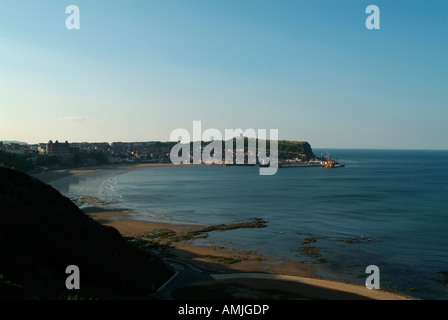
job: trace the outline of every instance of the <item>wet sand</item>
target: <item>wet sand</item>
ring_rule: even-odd
[[[291,261],[263,256],[252,250],[245,251],[217,246],[197,245],[190,241],[182,241],[171,245],[169,253],[177,259],[186,262],[212,274],[217,282],[232,283],[240,283],[255,289],[262,287],[266,289],[279,289],[301,293],[305,296],[310,296],[316,299],[336,299],[365,298],[379,300],[406,300],[410,298],[381,290],[370,290],[363,286],[322,279],[314,274],[315,269],[313,265],[307,265],[299,261]],[[110,210],[105,208],[92,206],[84,209],[84,212],[102,224],[116,229],[124,236],[136,238],[143,234],[147,234],[162,229],[168,229],[173,231],[178,235],[190,231],[197,230],[204,226],[198,225],[163,222],[134,220],[131,213],[124,210]],[[34,175],[37,179],[47,183],[54,180],[72,175],[98,172],[109,169],[128,169],[144,167],[172,166],[172,164],[141,164],[128,166],[109,166],[90,168],[55,170]]]
[[[61,169],[51,170],[35,174],[32,176],[43,182],[48,183],[54,180],[62,178],[71,176],[76,174],[80,174],[93,173],[111,169],[132,169],[146,167],[158,167],[175,166],[174,164],[168,163],[141,163],[137,164],[127,164],[113,165],[109,165],[90,167],[71,168],[67,169]],[[187,166],[190,164],[182,164],[182,166]]]
[[[175,258],[188,263],[210,273],[217,283],[238,284],[257,290],[280,290],[297,294],[313,299],[362,299],[385,300],[409,300],[410,298],[381,290],[369,290],[363,286],[323,279],[313,274],[314,267],[297,261],[282,260],[261,255],[249,250],[245,251],[217,246],[211,246],[195,245],[190,242],[182,242],[174,245],[169,251]],[[180,224],[132,220],[129,214],[121,211],[106,211],[91,209],[86,212],[92,217],[104,225],[114,227],[124,236],[135,237],[162,229],[168,229],[174,231],[178,234],[199,229],[202,225]],[[237,259],[242,261],[237,263],[227,264],[218,262],[222,258]],[[196,285],[208,285],[211,283],[199,283]]]

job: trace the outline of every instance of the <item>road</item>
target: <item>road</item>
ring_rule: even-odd
[[[155,297],[162,300],[173,300],[170,294],[177,288],[198,283],[213,281],[216,281],[212,276],[196,267],[188,263],[170,258],[165,258],[164,261],[175,273],[168,281],[157,290]]]

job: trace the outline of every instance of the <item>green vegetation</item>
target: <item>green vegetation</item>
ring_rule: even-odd
[[[201,258],[218,261],[219,262],[223,264],[236,264],[245,261],[261,261],[265,260],[264,258],[260,257],[253,258],[239,257],[241,256],[233,257],[218,256],[212,255],[198,255],[197,258]]]
[[[262,228],[267,226],[267,221],[259,218],[251,218],[247,221],[228,224],[223,224],[207,226],[191,231],[184,232],[179,234],[172,230],[168,229],[158,229],[152,232],[140,235],[136,237],[128,237],[126,238],[130,243],[138,248],[146,249],[150,249],[154,252],[156,252],[161,256],[173,256],[169,249],[173,247],[173,245],[180,243],[208,237],[208,233],[214,231],[221,231],[232,230],[240,228]],[[242,262],[249,259],[238,257],[227,257],[208,255],[199,255],[198,258],[212,259],[224,264],[233,264]],[[257,257],[252,260],[259,261],[264,260],[263,258]],[[252,252],[246,252],[246,254],[250,254]]]
[[[19,299],[29,299],[32,297],[24,291],[22,285],[12,282],[6,278],[3,274],[0,274],[0,298],[3,297],[7,297],[10,299],[18,300]]]
[[[66,295],[62,295],[59,299],[60,300],[79,301],[92,300],[99,300],[91,297],[83,297],[79,296],[76,294],[64,294]]]
[[[43,170],[61,168],[67,168],[83,166],[91,166],[109,164],[119,162],[125,159],[130,159],[136,163],[148,160],[161,163],[170,163],[169,153],[171,148],[177,143],[171,142],[149,142],[142,146],[126,146],[122,143],[113,143],[112,146],[100,147],[104,149],[99,149],[93,144],[83,145],[80,152],[77,147],[72,151],[66,154],[40,154],[28,148],[22,149],[5,149],[9,151],[0,151],[0,166],[4,166],[31,173],[35,173]],[[297,158],[306,161],[315,158],[309,143],[301,141],[290,141],[282,140],[278,142],[278,160],[295,159]],[[259,140],[244,138],[244,152],[248,152],[249,142],[254,145],[257,151]],[[266,140],[266,155],[270,156],[270,141]],[[222,147],[221,152],[224,160],[225,154],[225,141],[222,141]],[[233,139],[233,150],[237,149],[237,139]],[[18,151],[29,153],[25,155],[12,153]],[[201,146],[204,147],[210,142],[201,142]],[[245,154],[245,162],[247,163],[249,155]],[[190,150],[194,150],[192,141],[190,144]]]
[[[243,261],[243,259],[231,257],[218,256],[210,255],[199,255],[198,258],[203,258],[217,261],[224,264],[235,264],[239,263]]]
[[[35,167],[33,162],[32,159],[26,156],[20,155],[15,154],[3,151],[0,151],[0,163],[4,166],[17,169],[17,170],[26,171],[33,169]]]
[[[292,141],[288,141],[282,140],[284,141],[279,141],[278,147],[279,153],[279,159],[287,159],[298,158],[306,161],[316,157],[312,151],[310,144],[307,142]]]
[[[316,258],[320,257],[320,248],[315,246],[304,246],[299,248],[299,252],[304,255],[309,257]]]
[[[320,240],[329,241],[334,243],[355,244],[368,243],[376,240],[362,236],[357,238],[341,238],[325,236],[318,236],[313,234],[307,233],[296,233],[301,237],[303,237],[301,245],[296,249],[304,256],[315,259],[314,262],[319,263],[323,263],[331,261],[325,258],[321,258],[321,248],[317,246],[309,244],[316,244]]]
[[[49,167],[60,166],[62,162],[61,162],[60,158],[54,155],[46,155],[42,156],[36,157],[35,166],[40,167],[44,167],[48,166]]]
[[[93,159],[100,165],[109,163],[108,155],[106,153],[99,151],[91,151],[89,155],[88,154],[88,158],[92,158]],[[76,163],[76,161],[81,162],[81,158],[79,154],[78,153],[79,161],[76,157],[74,160]]]
[[[278,158],[281,160],[298,158],[307,161],[315,157],[315,156],[309,143],[302,141],[295,141],[280,140],[278,143]],[[258,140],[244,138],[244,152],[248,152],[249,140],[253,143],[255,142],[256,149],[258,152]],[[270,149],[270,140],[266,140],[266,151],[269,156]],[[233,139],[234,150],[236,150],[236,139]],[[225,142],[224,140],[222,153],[224,157]],[[208,143],[202,142],[202,146],[206,146]],[[192,149],[192,142],[190,146]]]
[[[27,172],[40,167],[51,167],[60,166],[62,163],[58,157],[54,155],[21,155],[8,152],[4,151],[0,151],[0,165],[22,171]]]
[[[242,228],[263,228],[267,226],[267,221],[260,218],[252,218],[248,221],[235,223],[227,225],[223,224],[208,226],[193,231],[187,232],[175,238],[176,242],[182,241],[186,241],[200,238],[204,238],[208,236],[206,233],[214,231],[221,231],[232,230]]]
[[[0,239],[1,247],[0,266],[0,299],[148,299],[173,273],[154,255],[130,245],[114,228],[103,226],[82,212],[75,204],[51,187],[21,172],[1,167],[0,172]],[[75,265],[79,267],[81,276],[81,290],[68,291],[65,286],[66,275],[65,270],[68,265]]]
[[[74,200],[86,204],[87,204],[91,206],[106,206],[111,205],[116,203],[117,202],[107,201],[103,200],[99,198],[90,196],[83,196],[76,199]]]
[[[200,228],[196,230],[186,232],[179,234],[169,229],[159,229],[149,233],[138,236],[134,242],[135,244],[145,246],[149,243],[154,247],[154,245],[160,249],[165,250],[164,246],[170,246],[175,243],[194,240],[208,237],[208,233],[214,231],[221,231],[232,230],[242,228],[263,228],[267,226],[267,221],[259,218],[250,218],[249,221],[239,222],[226,225],[226,224],[213,225]]]

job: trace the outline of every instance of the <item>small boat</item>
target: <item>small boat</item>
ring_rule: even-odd
[[[345,165],[338,163],[335,158],[332,160],[331,161],[330,154],[327,149],[327,157],[326,161],[322,162],[322,167],[331,168],[345,167]]]

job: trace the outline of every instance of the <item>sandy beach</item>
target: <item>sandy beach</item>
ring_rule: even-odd
[[[48,183],[54,180],[62,178],[71,176],[75,174],[80,174],[93,173],[111,169],[133,169],[147,167],[158,167],[175,166],[174,164],[166,163],[141,163],[137,164],[128,164],[110,165],[90,167],[86,167],[63,169],[50,170],[32,175],[43,182]],[[191,164],[183,164],[183,166],[187,166]]]
[[[187,242],[174,245],[168,252],[179,259],[195,266],[210,273],[217,283],[234,284],[241,284],[254,289],[273,289],[296,293],[316,299],[363,299],[386,300],[407,300],[411,298],[380,290],[369,290],[363,286],[321,279],[313,274],[314,267],[297,261],[280,260],[259,255],[250,251],[244,251],[215,246],[199,246]],[[159,222],[138,221],[130,219],[127,214],[119,211],[97,211],[93,210],[87,210],[89,215],[104,225],[116,228],[122,235],[130,237],[137,237],[142,234],[147,234],[159,230],[172,230],[179,234],[198,229],[201,225],[178,224]],[[242,261],[232,264],[218,263],[221,258],[237,259]],[[196,285],[210,285],[210,283],[199,283]]]
[[[386,300],[407,300],[411,298],[382,290],[370,290],[363,286],[327,280],[317,276],[313,272],[316,268],[312,265],[307,265],[299,261],[292,261],[263,256],[254,251],[217,246],[195,245],[193,241],[186,240],[168,244],[166,254],[173,258],[193,266],[210,274],[216,283],[238,283],[254,289],[273,289],[296,293],[314,299],[363,299]],[[200,230],[205,226],[190,224],[180,224],[167,222],[134,220],[131,212],[124,210],[112,210],[100,207],[92,206],[83,209],[85,213],[102,224],[116,229],[124,236],[138,239],[145,235],[150,235],[162,231],[168,231],[177,236],[184,235],[189,232]],[[108,166],[91,168],[67,169],[44,172],[34,175],[35,178],[47,183],[54,180],[72,175],[92,173],[110,169],[128,169],[144,167],[173,166],[170,164],[138,164],[140,165]],[[160,244],[164,243],[164,238],[158,238]],[[209,285],[209,283],[198,283],[194,285]]]

